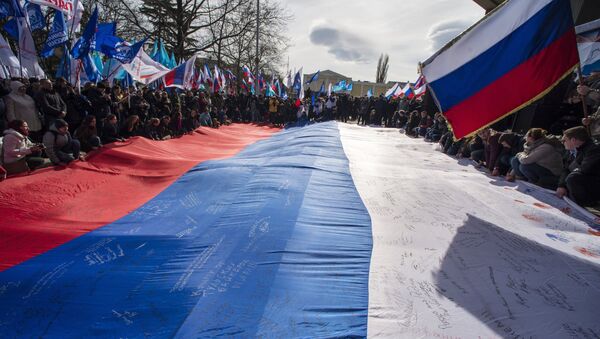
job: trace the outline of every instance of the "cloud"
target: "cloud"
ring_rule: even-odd
[[[374,54],[370,43],[355,34],[324,24],[318,24],[311,29],[309,36],[310,40],[313,44],[327,47],[329,53],[335,56],[335,58],[341,61],[363,63],[369,62],[373,58]]]
[[[429,40],[429,49],[432,53],[440,49],[447,43],[464,31],[466,28],[470,27],[473,23],[472,21],[464,20],[452,20],[440,22],[431,26],[427,35],[427,39]]]

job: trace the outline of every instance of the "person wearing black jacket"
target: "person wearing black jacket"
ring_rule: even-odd
[[[75,92],[72,86],[67,86],[67,92],[65,100],[67,108],[67,113],[64,119],[69,125],[72,130],[76,130],[80,125],[86,116],[90,114],[92,109],[92,105],[88,99],[84,96]]]
[[[600,200],[600,146],[594,143],[585,127],[579,126],[568,129],[564,131],[562,140],[566,150],[571,151],[571,155],[560,178],[556,194],[560,197],[567,196],[581,206],[588,206],[592,205]]]
[[[109,114],[106,118],[106,120],[102,128],[102,132],[101,137],[103,145],[106,144],[118,141],[123,141],[124,139],[119,135],[118,120],[115,114]]]
[[[67,106],[60,96],[53,88],[52,81],[43,78],[40,82],[40,91],[35,95],[35,100],[44,118],[45,125],[50,126],[58,119],[62,119],[66,116]]]

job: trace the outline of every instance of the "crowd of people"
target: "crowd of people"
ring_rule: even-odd
[[[54,81],[16,78],[0,83],[0,130],[4,131],[2,140],[2,152],[0,160],[5,175],[13,175],[52,165],[64,166],[75,160],[85,161],[85,154],[106,144],[137,136],[158,140],[164,140],[181,136],[202,126],[214,128],[234,122],[263,123],[281,127],[289,123],[317,121],[358,119],[361,124],[379,123],[390,124],[397,104],[383,98],[356,98],[343,94],[334,94],[328,97],[308,92],[304,100],[269,97],[244,93],[237,95],[218,93],[209,94],[206,90],[186,90],[111,86],[107,82],[87,83],[81,88],[74,87],[63,78],[59,78]]]
[[[532,128],[524,135],[485,128],[475,135],[455,140],[443,115],[439,113],[431,114],[422,108],[421,100],[391,99],[383,97],[354,97],[342,94],[327,96],[307,92],[304,100],[259,96],[242,93],[238,95],[210,94],[202,90],[185,90],[143,88],[112,86],[105,82],[94,84],[88,83],[79,90],[60,77],[57,81],[29,79],[12,79],[0,85],[0,129],[4,130],[0,161],[7,175],[13,175],[52,165],[64,166],[75,160],[85,161],[85,154],[106,144],[138,136],[160,141],[179,137],[202,126],[214,128],[234,122],[265,123],[280,127],[290,123],[305,123],[335,120],[346,122],[353,119],[360,125],[376,125],[399,128],[412,137],[423,137],[426,141],[439,143],[443,153],[460,158],[469,158],[494,176],[505,176],[506,180],[525,180],[542,187],[555,190],[558,196],[568,196],[580,205],[592,205],[600,201],[600,146],[595,142],[600,141],[600,74],[589,78],[587,85],[579,86],[577,90],[593,114],[583,119],[580,126],[565,128],[561,136],[554,136],[540,128]]]
[[[542,128],[531,128],[523,135],[507,131],[497,131],[492,128],[484,128],[474,135],[456,140],[442,114],[437,113],[432,117],[425,111],[414,110],[410,111],[400,110],[394,113],[391,127],[401,127],[407,135],[414,137],[423,137],[426,141],[439,143],[439,147],[443,153],[458,158],[470,158],[477,167],[484,170],[493,176],[503,176],[507,181],[524,180],[544,188],[554,190],[558,197],[568,197],[579,205],[596,207],[600,199],[600,72],[587,79],[587,84],[578,86],[576,90],[577,97],[583,98],[588,111],[593,113],[581,120],[579,125],[562,130],[560,135],[552,135]]]

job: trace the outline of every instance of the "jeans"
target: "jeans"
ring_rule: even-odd
[[[516,156],[511,159],[511,165],[516,176],[524,177],[528,181],[546,188],[555,188],[558,180],[558,176],[554,175],[550,170],[536,163],[530,164],[521,164]]]
[[[68,163],[74,160],[79,158],[80,154],[80,142],[76,139],[71,139],[71,141],[64,146],[59,150],[55,153],[62,163],[63,162]]]
[[[577,172],[571,172],[565,180],[570,200],[571,199],[581,206],[589,206],[600,200],[600,178],[597,176],[587,175]]]

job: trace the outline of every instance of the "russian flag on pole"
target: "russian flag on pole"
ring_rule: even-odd
[[[169,72],[164,76],[164,82],[166,87],[175,87],[183,89],[187,87],[186,85],[190,84],[190,80],[193,75],[193,70],[195,63],[196,57],[195,55],[184,63],[175,68]]]
[[[391,97],[395,95],[399,92],[400,88],[400,85],[401,84],[397,83],[385,93],[385,97],[389,99]]]
[[[435,101],[451,125],[456,138],[468,136],[541,98],[561,80],[573,71],[579,61],[578,57],[570,4],[569,0],[510,0],[503,4],[423,63],[421,67]]]
[[[426,84],[423,75],[420,75],[416,81],[414,87],[414,94],[417,98],[425,94],[426,92]]]

